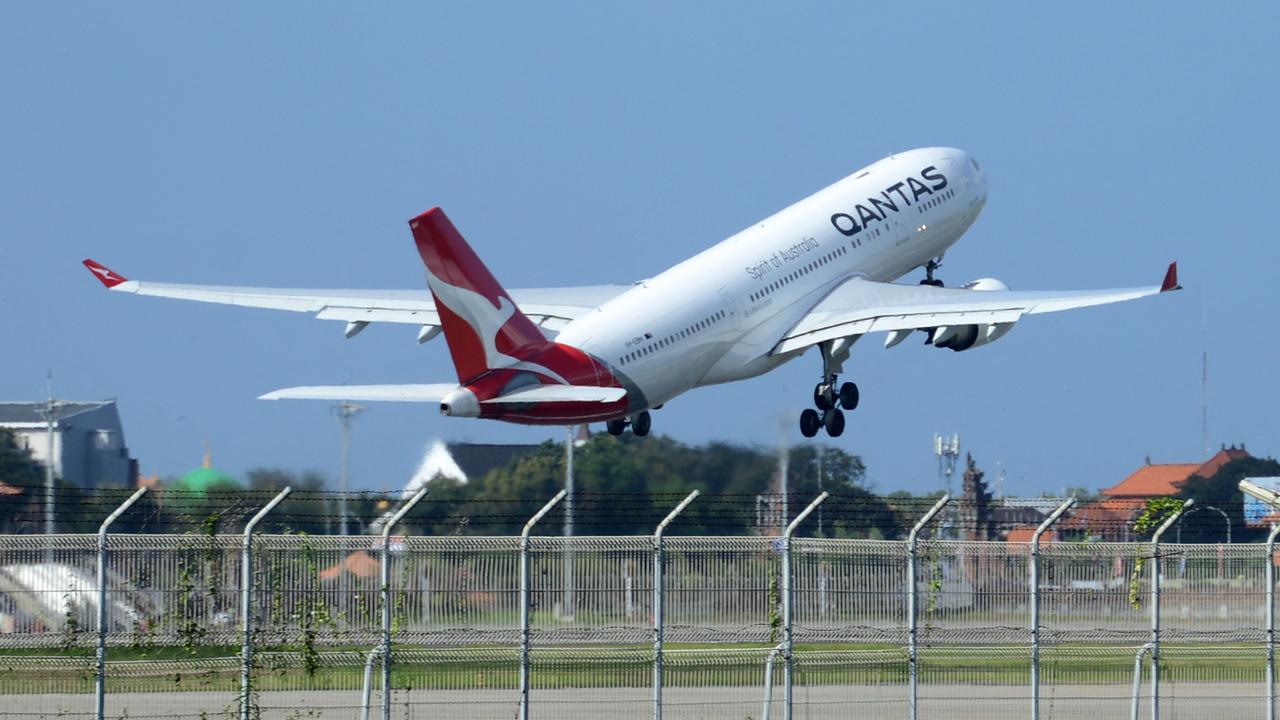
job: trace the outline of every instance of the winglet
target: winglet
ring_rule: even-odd
[[[106,288],[110,289],[127,282],[127,278],[113,271],[99,263],[91,259],[84,259],[83,263]]]
[[[1165,292],[1182,289],[1182,286],[1178,283],[1177,270],[1177,261],[1170,263],[1159,292]]]

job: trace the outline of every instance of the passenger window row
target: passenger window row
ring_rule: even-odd
[[[688,338],[699,332],[706,330],[719,321],[723,320],[727,315],[727,311],[721,310],[683,329],[620,357],[619,363],[624,364],[653,353],[660,349],[670,346],[679,340]]]
[[[918,213],[922,213],[940,205],[947,200],[953,197],[956,189],[952,188],[917,206]]]
[[[779,289],[825,265],[848,252],[848,247],[841,246],[836,249],[771,282],[749,296],[750,301],[754,302],[762,299]]]

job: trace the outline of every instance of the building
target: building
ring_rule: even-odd
[[[1246,525],[1253,527],[1268,527],[1280,522],[1280,514],[1273,505],[1265,502],[1245,493],[1242,511]],[[1252,483],[1275,492],[1280,492],[1280,477],[1250,477],[1246,480]]]
[[[971,454],[966,456],[966,469],[963,475],[962,492],[955,515],[959,539],[984,541],[1006,539],[1021,527],[1027,525],[1033,528],[1046,517],[1048,511],[1041,510],[1042,505],[1051,509],[1061,503],[1060,499],[1048,499],[994,498],[985,479],[985,473],[976,466]]]
[[[483,477],[494,470],[505,467],[512,462],[539,449],[541,445],[453,443],[436,440],[426,450],[417,470],[403,491],[405,496],[411,495],[424,485],[439,477],[447,478],[464,484]]]
[[[1178,495],[1183,483],[1193,475],[1206,478],[1212,477],[1226,464],[1234,460],[1251,457],[1243,445],[1239,447],[1223,445],[1221,450],[1203,463],[1152,464],[1149,460],[1118,484],[1100,491],[1102,499],[1080,505],[1059,525],[1064,534],[1101,540],[1134,541],[1133,522],[1145,508],[1149,499]]]
[[[103,486],[131,486],[137,474],[137,462],[129,457],[116,400],[86,402],[59,402],[55,407],[54,414],[52,467],[55,475],[68,482],[84,488]],[[18,402],[0,402],[0,427],[13,433],[18,446],[28,448],[36,462],[48,464],[48,429],[45,417],[46,403]]]

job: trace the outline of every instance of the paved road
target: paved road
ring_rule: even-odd
[[[796,717],[802,720],[903,720],[909,716],[904,686],[822,686],[795,689]],[[517,716],[518,696],[513,690],[417,691],[396,693],[392,708],[392,720],[511,720]],[[1029,717],[1028,689],[1024,687],[923,686],[920,691],[919,717],[951,720],[1010,720]],[[1263,685],[1232,683],[1167,683],[1162,686],[1162,716],[1168,720],[1265,716]],[[652,718],[651,689],[614,689],[533,690],[530,716],[537,719],[592,720],[599,718]],[[107,717],[128,719],[215,720],[238,717],[235,693],[180,693],[126,693],[107,696]],[[665,720],[761,720],[761,688],[669,688],[664,695]],[[1130,687],[1118,685],[1071,685],[1042,688],[1041,716],[1045,720],[1098,720],[1129,717]],[[359,717],[360,691],[292,691],[263,693],[259,702],[262,720],[353,720]],[[92,717],[92,695],[0,695],[0,716],[17,720],[78,720]],[[782,687],[775,688],[772,718],[782,718]],[[382,719],[376,697],[370,720]],[[1140,716],[1148,717],[1150,705],[1144,697]]]

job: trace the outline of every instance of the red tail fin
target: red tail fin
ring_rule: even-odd
[[[83,263],[108,289],[113,288],[127,281],[125,277],[112,271],[108,268],[91,259],[84,259]]]
[[[514,365],[550,343],[534,323],[521,313],[509,296],[462,237],[440,208],[433,208],[408,222],[420,255],[427,269],[427,281],[435,302],[460,383],[466,384],[488,370]]]

